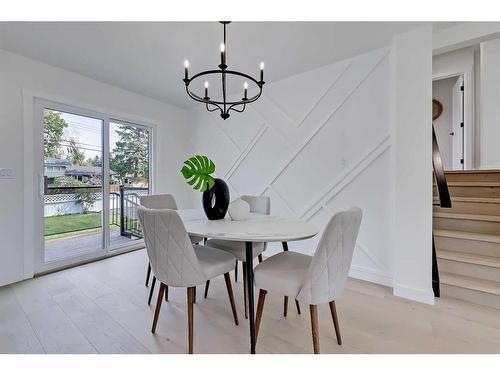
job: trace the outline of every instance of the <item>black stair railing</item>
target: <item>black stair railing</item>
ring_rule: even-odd
[[[432,143],[432,157],[434,176],[435,177],[438,195],[438,202],[433,204],[445,208],[450,208],[452,207],[450,195],[440,152],[434,128],[432,124],[432,134],[433,138]],[[432,240],[432,286],[435,297],[440,297],[440,290],[439,271],[437,262],[437,258],[434,235],[433,231]]]

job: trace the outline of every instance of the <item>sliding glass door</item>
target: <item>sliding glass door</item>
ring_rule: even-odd
[[[110,241],[110,249],[113,250],[141,240],[142,234],[137,215],[137,208],[140,202],[140,196],[149,194],[150,188],[150,128],[129,123],[111,120],[109,124],[109,144],[110,156],[109,160],[110,170],[109,190],[110,198],[110,221],[109,225]]]
[[[38,99],[35,106],[35,117],[39,130],[39,188],[38,197],[40,217],[39,228],[41,243],[36,269],[40,272],[107,255],[111,251],[135,247],[142,242],[142,233],[137,216],[137,209],[141,195],[150,194],[151,170],[151,151],[152,131],[150,127],[115,119],[108,115]]]

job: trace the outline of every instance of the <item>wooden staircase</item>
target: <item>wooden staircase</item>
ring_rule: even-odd
[[[500,171],[454,171],[445,173],[452,202],[452,209],[435,206],[433,216],[433,224],[441,286],[441,296],[455,298],[478,304],[500,309]],[[434,186],[434,199],[437,200],[437,190]]]

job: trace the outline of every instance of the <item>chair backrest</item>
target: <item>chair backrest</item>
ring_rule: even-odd
[[[249,204],[250,208],[250,212],[252,212],[269,215],[270,213],[270,198],[266,196],[256,196],[244,195],[240,198],[245,201]]]
[[[346,211],[339,212],[332,217],[325,228],[304,280],[297,298],[301,302],[309,304],[314,304],[327,303],[336,299],[344,287],[347,279],[360,226],[362,217],[362,212],[360,208],[354,207]]]
[[[178,208],[174,196],[170,194],[157,194],[153,195],[146,195],[140,197],[140,205],[141,205],[147,208],[154,209],[170,209],[177,210]]]
[[[137,210],[144,235],[145,242],[151,266],[156,278],[160,281],[169,286],[176,287],[189,287],[202,284],[207,280],[196,255],[181,218],[175,210],[167,209],[151,209],[141,206]]]

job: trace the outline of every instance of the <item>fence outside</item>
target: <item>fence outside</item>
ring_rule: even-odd
[[[46,187],[44,198],[44,217],[83,214],[87,212],[97,213],[101,213],[103,209],[103,205],[102,186],[79,186],[77,187]],[[110,225],[120,226],[120,235],[130,238],[142,238],[142,232],[137,215],[137,208],[140,203],[140,196],[149,194],[149,188],[145,187],[135,187],[120,185],[110,185],[109,201]]]

